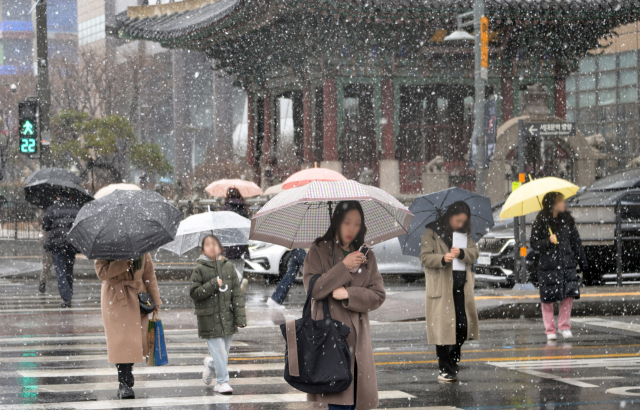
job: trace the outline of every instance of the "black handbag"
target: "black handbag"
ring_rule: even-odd
[[[286,343],[284,378],[291,386],[303,392],[315,394],[337,393],[347,390],[352,382],[353,378],[351,371],[351,354],[346,340],[351,331],[347,325],[331,318],[327,299],[319,302],[323,304],[324,318],[320,320],[313,320],[311,316],[311,294],[315,283],[321,275],[316,275],[311,279],[302,318],[289,321],[281,325],[281,330]]]
[[[141,292],[143,293],[138,293],[138,296],[140,308],[140,313],[143,314],[148,314],[153,312],[155,308],[155,305],[149,293],[145,292]]]

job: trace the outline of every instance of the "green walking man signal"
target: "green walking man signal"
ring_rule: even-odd
[[[28,155],[37,153],[39,144],[38,135],[37,122],[38,102],[30,100],[19,102],[18,113],[19,120],[18,124],[19,140],[19,147],[20,153]]]

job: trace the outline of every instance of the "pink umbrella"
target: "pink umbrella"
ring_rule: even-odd
[[[262,195],[263,191],[254,182],[238,179],[223,179],[212,182],[204,190],[212,196],[222,197],[226,196],[227,192],[230,188],[236,188],[244,198]]]
[[[292,175],[283,182],[282,189],[285,190],[306,185],[313,181],[342,181],[348,179],[341,174],[332,170],[324,168],[310,168],[298,172]]]

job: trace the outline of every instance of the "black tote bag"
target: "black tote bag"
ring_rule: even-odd
[[[315,394],[337,393],[347,390],[353,379],[351,372],[351,355],[346,340],[351,331],[349,327],[343,323],[332,319],[327,301],[322,301],[324,314],[324,318],[320,320],[313,320],[311,316],[311,295],[313,287],[320,275],[316,275],[311,279],[302,318],[289,321],[281,325],[281,330],[286,342],[285,364],[284,379],[293,387],[303,392]]]

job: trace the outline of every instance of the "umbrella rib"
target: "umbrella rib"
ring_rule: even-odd
[[[392,218],[395,222],[398,222],[397,218],[387,209],[385,208],[387,207],[382,206],[382,204],[376,201],[376,203],[388,213]],[[404,230],[405,234],[407,234],[408,233],[408,229],[404,228],[405,227],[398,223],[400,227]]]
[[[300,225],[305,218],[300,218],[296,231],[296,235],[294,235],[289,248],[292,249],[293,244],[297,235],[298,230],[299,230],[300,226]],[[304,215],[306,215],[310,208],[312,204],[313,203],[309,203],[305,212],[304,211]]]

